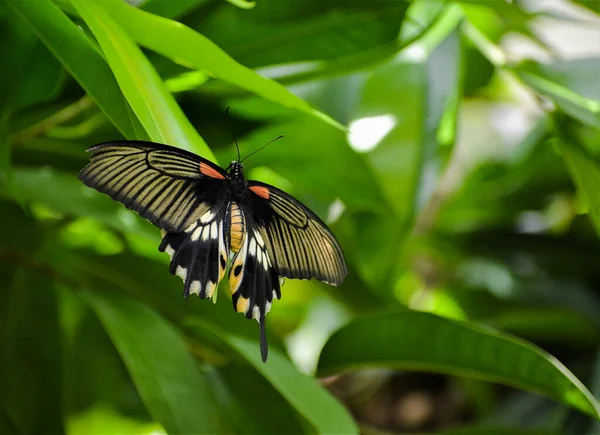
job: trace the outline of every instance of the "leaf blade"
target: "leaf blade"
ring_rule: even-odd
[[[207,158],[214,161],[214,156],[206,144],[187,119],[173,97],[167,90],[161,78],[137,45],[131,40],[127,34],[109,15],[104,9],[104,4],[99,2],[87,2],[80,0],[71,0],[73,5],[94,33],[119,84],[129,103],[153,141],[171,144],[190,150],[197,151]]]
[[[144,46],[165,56],[206,72],[220,80],[233,84],[279,104],[305,112],[323,120],[341,130],[346,130],[343,126],[323,113],[313,108],[305,101],[288,90],[281,84],[266,78],[237,62],[210,40],[199,33],[188,27],[172,20],[157,16],[131,6],[118,0],[104,0],[102,5],[115,21],[121,25],[135,41]]]
[[[154,311],[147,306],[116,292],[87,291],[82,295],[96,313],[116,347],[133,379],[142,399],[151,415],[164,426],[168,433],[194,433],[199,431],[208,433],[215,432],[217,425],[215,417],[216,413],[212,405],[213,401],[206,380],[201,375],[192,357],[188,352],[182,339],[173,328]]]
[[[385,366],[415,370],[423,370],[467,376],[502,383],[542,394],[594,416],[600,419],[600,407],[591,394],[573,374],[552,356],[524,341],[488,328],[449,320],[428,313],[408,312],[385,314],[359,318],[336,332],[325,345],[319,361],[318,372],[323,375],[364,366]]]
[[[202,320],[190,316],[184,322],[201,335],[214,335],[230,350],[240,356],[268,381],[319,433],[358,433],[358,428],[347,410],[327,391],[312,379],[300,372],[281,354],[275,349],[270,349],[268,362],[263,364],[257,344],[245,338],[228,333]]]
[[[138,118],[130,120],[129,108],[110,69],[101,55],[79,29],[68,18],[64,13],[49,0],[41,0],[34,3],[15,0],[7,0],[7,3],[16,13],[36,34],[58,59],[125,137],[131,139],[136,138],[135,129],[140,128]]]

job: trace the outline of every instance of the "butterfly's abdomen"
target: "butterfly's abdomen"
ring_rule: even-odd
[[[240,250],[246,231],[246,224],[244,216],[242,211],[236,202],[232,202],[230,206],[230,243],[230,247],[232,252],[236,253]]]

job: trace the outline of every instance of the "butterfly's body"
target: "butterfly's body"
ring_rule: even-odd
[[[273,299],[281,297],[279,277],[306,279],[315,278],[334,285],[340,285],[347,272],[341,249],[335,238],[321,220],[298,201],[273,186],[245,179],[241,162],[235,161],[225,170],[198,156],[170,146],[138,141],[124,141],[97,145],[91,148],[92,162],[80,173],[80,179],[85,183],[121,202],[160,228],[163,234],[160,250],[168,253],[171,258],[170,272],[180,277],[184,283],[184,297],[195,294],[202,298],[210,298],[229,267],[229,284],[235,310],[259,321],[261,333],[261,357],[266,361],[267,347],[264,329],[265,317],[270,310]]]

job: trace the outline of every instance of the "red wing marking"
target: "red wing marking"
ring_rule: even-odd
[[[253,192],[260,197],[261,197],[268,200],[270,196],[270,192],[269,192],[268,188],[261,186],[251,186],[249,189]]]
[[[219,172],[210,166],[205,163],[201,162],[200,165],[200,173],[208,177],[219,179],[224,179],[225,177]]]

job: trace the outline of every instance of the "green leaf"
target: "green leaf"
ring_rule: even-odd
[[[592,395],[571,372],[553,357],[535,346],[512,336],[473,324],[457,322],[427,313],[417,312],[405,312],[358,318],[335,333],[325,345],[319,361],[318,371],[322,376],[362,367],[389,367],[400,369],[430,371],[471,377],[505,384],[541,394],[573,407],[600,419],[600,407]]]
[[[150,308],[122,294],[114,292],[95,292],[87,291],[82,295],[95,311],[119,352],[149,412],[165,429],[168,433],[215,433],[217,426],[217,410],[213,405],[214,401],[206,380],[202,376],[196,363],[188,351],[182,338],[171,325]]]
[[[600,58],[589,58],[556,62],[546,65],[533,62],[526,62],[514,68],[523,81],[536,90],[549,98],[557,105],[560,110],[583,123],[600,130],[600,86],[598,86],[598,71],[600,71]]]
[[[396,39],[406,10],[409,6],[409,2],[390,2],[386,0],[372,0],[368,2],[336,1],[324,3],[305,1],[298,2],[294,8],[277,8],[274,4],[264,3],[253,11],[243,12],[230,8],[208,16],[202,23],[203,34],[214,41],[219,41],[220,47],[240,62],[252,67],[271,65],[279,65],[290,62],[305,61],[314,61],[326,65],[328,61],[367,51],[388,44]]]
[[[245,338],[225,332],[195,317],[188,317],[185,322],[196,332],[203,336],[208,333],[217,337],[227,347],[246,361],[280,392],[282,397],[290,403],[300,415],[310,423],[318,433],[342,433],[347,434],[358,433],[358,428],[347,410],[327,391],[313,379],[301,373],[278,351],[270,348],[269,357],[267,363],[262,362],[257,344]]]
[[[254,93],[264,98],[278,103],[284,106],[297,109],[311,114],[343,130],[342,126],[323,113],[314,109],[306,102],[289,91],[279,83],[265,78],[237,62],[210,40],[186,26],[180,23],[139,10],[119,0],[106,0],[101,2],[102,7],[110,14],[115,23],[119,24],[138,43],[148,48],[187,66],[203,70],[218,79],[230,83]],[[81,0],[74,0],[80,4]]]
[[[72,3],[95,35],[118,82],[128,101],[152,140],[173,145],[200,153],[205,157],[214,161],[214,156],[204,141],[197,133],[165,86],[159,75],[137,45],[129,38],[127,34],[104,10],[104,2],[72,0]],[[128,27],[127,23],[120,23]]]
[[[136,118],[130,119],[128,106],[110,69],[101,55],[76,25],[72,23],[66,15],[49,0],[40,0],[33,2],[17,0],[6,0],[8,4],[38,36],[96,103],[126,138],[134,139],[136,126],[139,122]]]
[[[282,398],[279,392],[251,366],[243,363],[232,362],[218,369],[220,377],[227,387],[229,407],[225,412],[231,416],[231,433],[283,434],[306,433],[306,424],[290,404]],[[248,393],[248,391],[260,391],[261,400],[256,400],[256,396]]]
[[[591,155],[581,142],[575,129],[572,122],[566,119],[558,118],[556,124],[557,130],[560,138],[559,147],[563,154],[565,163],[577,188],[578,194],[587,207],[591,219],[600,237],[600,157]]]

